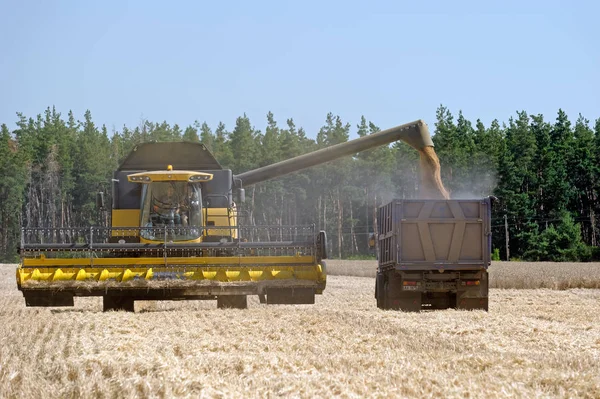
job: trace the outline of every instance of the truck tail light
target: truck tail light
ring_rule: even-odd
[[[403,281],[403,285],[406,286],[415,286],[417,285],[417,281]]]
[[[466,285],[469,286],[476,286],[480,285],[480,281],[478,280],[469,280],[471,281],[466,281]]]

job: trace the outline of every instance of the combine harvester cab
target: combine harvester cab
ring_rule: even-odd
[[[378,267],[376,279],[375,296],[378,308],[409,311],[455,308],[488,310],[488,268],[491,263],[491,213],[492,197],[480,199],[394,200],[378,209],[377,222],[378,237],[377,241]]]
[[[146,143],[136,146],[113,174],[110,227],[23,228],[20,249],[21,262],[16,271],[17,287],[22,291],[27,306],[73,306],[75,296],[103,296],[104,310],[133,310],[135,300],[156,300],[216,299],[219,307],[247,308],[247,295],[258,295],[263,304],[314,304],[316,294],[322,294],[326,286],[326,234],[315,230],[315,226],[246,226],[241,223],[234,197],[240,202],[244,201],[245,187],[402,139],[423,154],[433,146],[427,126],[421,119],[413,122],[329,147],[234,176],[231,170],[222,167],[203,144],[186,142]],[[100,198],[99,207],[105,206]]]

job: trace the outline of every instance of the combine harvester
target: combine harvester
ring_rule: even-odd
[[[111,227],[49,228],[23,228],[20,249],[21,262],[16,271],[18,289],[24,294],[26,306],[74,306],[74,296],[103,296],[104,310],[134,310],[135,300],[167,300],[216,299],[218,307],[247,308],[247,295],[258,295],[261,302],[269,304],[314,304],[316,294],[322,294],[326,284],[326,232],[316,232],[314,226],[240,226],[236,202],[244,202],[244,187],[403,139],[422,154],[432,151],[433,144],[426,124],[420,120],[234,176],[231,170],[223,168],[203,144],[176,142],[139,144],[113,173]],[[98,207],[104,207],[103,197],[99,196]]]

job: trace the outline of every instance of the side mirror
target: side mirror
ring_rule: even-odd
[[[238,202],[241,203],[245,202],[245,189],[243,188],[239,188],[237,189],[236,190],[237,195],[238,199]]]
[[[98,192],[96,198],[96,206],[98,210],[103,209],[105,208],[104,193],[102,192]]]
[[[326,232],[324,231],[319,231],[316,238],[317,250],[318,257],[321,259],[327,259],[328,256],[327,251],[327,239]]]

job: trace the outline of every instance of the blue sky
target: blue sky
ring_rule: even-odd
[[[499,1],[311,1],[293,2],[238,1],[220,2],[181,1],[163,2],[138,1],[0,1],[0,121],[13,129],[18,111],[32,117],[54,104],[64,116],[71,109],[79,120],[89,108],[96,123],[120,130],[123,125],[136,126],[142,118],[185,126],[196,121],[205,121],[214,129],[220,120],[231,130],[237,116],[247,113],[255,127],[264,131],[267,111],[272,111],[281,126],[290,116],[313,138],[330,111],[355,126],[363,114],[383,129],[421,118],[433,128],[436,108],[443,103],[456,115],[460,109],[473,123],[479,117],[487,125],[495,118],[505,121],[519,110],[542,114],[553,121],[559,108],[563,108],[573,121],[580,112],[591,121],[600,118],[600,2],[591,1]]]

